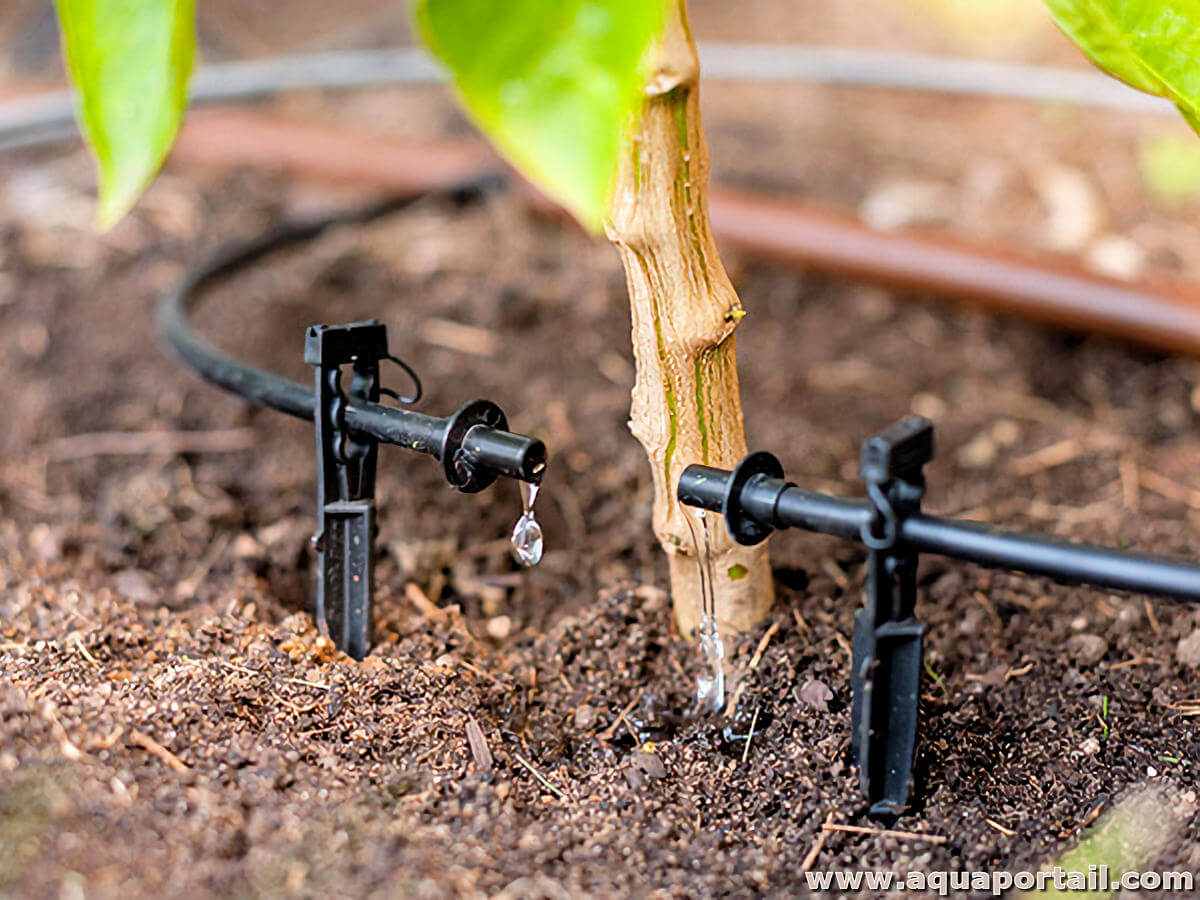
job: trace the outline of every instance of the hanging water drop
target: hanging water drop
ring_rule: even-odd
[[[538,564],[542,560],[544,542],[542,529],[534,514],[533,506],[538,494],[539,486],[520,482],[523,501],[523,511],[513,528],[510,540],[514,558],[521,566],[530,567]]]

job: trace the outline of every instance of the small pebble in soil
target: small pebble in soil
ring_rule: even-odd
[[[648,777],[655,780],[660,780],[666,777],[666,768],[661,758],[658,754],[644,750],[635,751],[630,757],[630,763]]]
[[[1066,649],[1078,665],[1086,667],[1095,665],[1105,656],[1109,649],[1107,640],[1101,636],[1088,633],[1071,636],[1066,643]]]
[[[513,626],[511,618],[505,615],[500,615],[489,619],[485,625],[488,636],[496,640],[503,640],[511,634]]]
[[[1200,628],[1178,641],[1176,651],[1176,658],[1180,665],[1192,667],[1200,667]]]
[[[597,710],[589,705],[585,704],[576,709],[573,719],[575,728],[580,731],[588,731],[596,724],[598,716]]]
[[[261,556],[263,549],[261,545],[253,536],[244,533],[237,536],[234,541],[231,548],[234,558],[241,560],[251,560]]]
[[[803,703],[821,712],[827,712],[828,704],[834,695],[831,689],[822,681],[809,679],[801,688],[798,697]]]

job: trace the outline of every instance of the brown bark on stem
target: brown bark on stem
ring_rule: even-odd
[[[709,226],[707,203],[709,159],[700,119],[698,59],[687,21],[685,0],[671,3],[663,36],[650,70],[641,117],[628,136],[606,231],[621,254],[630,295],[636,368],[630,427],[649,455],[655,490],[653,527],[669,558],[671,588],[676,619],[683,633],[693,633],[701,616],[701,597],[695,547],[684,511],[674,498],[679,473],[692,462],[731,468],[746,452],[741,402],[737,375],[734,332],[744,312],[720,259]],[[742,631],[763,618],[773,601],[773,585],[765,544],[750,549],[733,543],[718,516],[710,516],[717,620],[725,630]]]

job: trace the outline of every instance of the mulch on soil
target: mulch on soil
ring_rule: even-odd
[[[1035,867],[1060,852],[1096,811],[1146,781],[1168,784],[1193,811],[1200,746],[1193,723],[1199,616],[1188,609],[925,560],[920,613],[928,625],[921,803],[895,827],[945,841],[825,832],[822,823],[867,824],[848,757],[848,641],[861,585],[862,549],[814,536],[783,534],[773,543],[780,597],[770,621],[730,645],[733,722],[687,719],[696,658],[672,628],[660,560],[649,530],[649,481],[638,449],[623,427],[632,376],[622,278],[610,249],[529,215],[508,197],[456,214],[432,204],[366,228],[342,230],[220,288],[199,323],[239,356],[306,380],[300,354],[305,324],[378,315],[391,325],[393,349],[417,366],[431,392],[422,409],[443,414],[475,395],[498,400],[516,429],[542,436],[555,454],[539,508],[549,549],[539,570],[522,573],[509,560],[505,537],[521,506],[514,484],[471,498],[447,491],[429,461],[385,450],[380,485],[379,647],[362,665],[335,655],[307,618],[313,467],[310,429],[206,387],[155,350],[149,315],[155,298],[204,247],[258,230],[313,194],[245,173],[219,177],[204,189],[168,176],[134,218],[104,240],[15,218],[0,231],[6,303],[0,306],[0,366],[9,406],[0,452],[0,893],[105,896],[317,894],[437,896],[504,891],[509,895],[803,893],[803,864],[822,869],[987,869]],[[1099,542],[1198,557],[1196,364],[893,299],[884,293],[732,261],[749,314],[739,337],[751,445],[775,450],[798,482],[853,495],[858,442],[911,409],[937,420],[941,452],[931,469],[928,508]],[[219,448],[162,452],[110,436],[102,456],[61,441],[84,432],[215,431]],[[81,197],[77,159],[32,165],[44,180],[23,188]],[[1200,867],[1194,810],[1161,869]]]

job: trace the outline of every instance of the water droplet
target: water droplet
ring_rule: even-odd
[[[521,488],[524,508],[522,514],[514,526],[510,540],[514,557],[519,564],[526,567],[537,565],[542,559],[544,543],[542,529],[534,514],[533,507],[540,486],[522,483]]]
[[[696,700],[698,713],[719,713],[725,707],[725,679],[723,667],[724,649],[715,618],[705,615],[700,627],[699,650],[706,669],[698,678]]]
[[[704,668],[698,678],[696,700],[698,714],[716,714],[725,707],[724,649],[715,615],[715,596],[710,535],[706,513],[702,508],[695,512],[700,522],[703,538],[702,543],[689,517],[688,524],[696,549],[701,591],[702,615],[699,631],[699,649]]]

